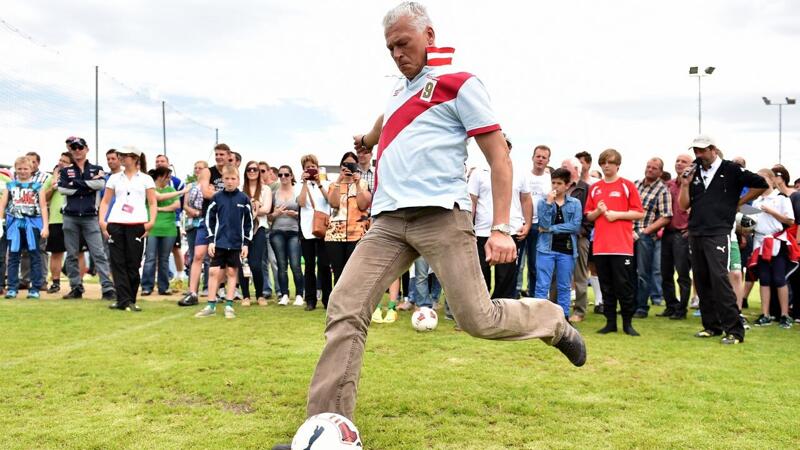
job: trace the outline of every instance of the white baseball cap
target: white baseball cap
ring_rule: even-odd
[[[704,149],[712,146],[716,147],[715,142],[710,136],[704,135],[699,135],[695,137],[689,147],[689,150],[696,148],[700,148]]]
[[[120,147],[122,148],[116,152],[121,155],[126,155],[131,154],[136,156],[137,157],[141,157],[142,153],[139,149],[133,146],[123,146],[125,147]]]

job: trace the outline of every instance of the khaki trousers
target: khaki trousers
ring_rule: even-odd
[[[573,314],[581,317],[585,316],[588,304],[588,297],[587,292],[588,288],[587,283],[589,275],[588,261],[589,243],[588,238],[579,236],[578,239],[578,259],[577,257],[573,279],[575,284],[576,298],[573,310]]]
[[[515,340],[538,338],[551,346],[558,342],[568,324],[560,307],[546,300],[532,300],[490,299],[479,265],[475,237],[470,213],[457,209],[451,210],[435,207],[407,208],[378,215],[372,227],[357,246],[331,294],[327,311],[326,343],[311,382],[307,410],[309,416],[326,412],[337,413],[352,419],[354,414],[358,383],[367,333],[372,313],[390,283],[399,277],[420,254],[431,265],[447,294],[447,301],[459,326],[472,336],[488,339]]]

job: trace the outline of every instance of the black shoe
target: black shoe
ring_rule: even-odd
[[[110,304],[109,303],[108,308],[113,310],[118,309],[120,309],[118,303],[116,302],[114,302]]]
[[[572,326],[565,326],[563,334],[561,338],[555,347],[565,355],[574,366],[578,367],[583,366],[586,361],[586,347],[583,339],[580,333]]]
[[[601,329],[597,331],[597,333],[602,334],[607,334],[612,332],[616,332],[618,331],[616,323],[614,322],[608,321],[610,322],[607,322],[606,326]]]
[[[51,294],[58,293],[60,290],[60,283],[52,283],[50,287],[48,288],[46,292],[49,294]]]
[[[116,300],[116,295],[115,291],[111,290],[108,291],[104,292],[103,291],[102,298],[104,300],[111,301]]]
[[[141,291],[140,295],[143,296],[148,296],[152,295],[152,291]]]
[[[316,306],[306,305],[304,309],[306,311],[312,311],[316,309]]]
[[[671,318],[675,313],[676,312],[668,308],[665,309],[665,310],[660,313],[655,315],[657,317],[669,317]]]
[[[648,312],[643,310],[638,310],[633,314],[633,318],[640,318],[638,319],[647,318],[648,316]]]
[[[706,329],[696,332],[694,336],[698,338],[708,338],[718,336],[722,333],[715,331]]]
[[[186,295],[183,298],[177,302],[178,306],[186,307],[198,305],[198,299],[196,295],[191,293]]]
[[[174,293],[170,290],[166,290],[168,291],[160,291],[159,290],[158,295],[164,296],[168,296],[173,294]]]
[[[83,292],[81,289],[77,288],[73,288],[68,293],[63,296],[62,295],[62,299],[82,299],[82,296]]]
[[[676,312],[668,318],[670,318],[670,320],[685,320],[687,317],[687,313],[685,312]]]
[[[271,450],[291,450],[291,445],[289,444],[277,444],[271,448],[273,449]]]
[[[632,324],[628,323],[627,324],[623,324],[623,329],[624,333],[630,336],[640,336],[640,335],[632,326]]]
[[[604,312],[604,308],[602,304],[598,305],[596,305],[593,310],[595,314],[603,314]]]
[[[132,312],[141,312],[142,310],[139,306],[134,303],[133,304],[129,304],[125,309],[125,311]]]
[[[720,340],[721,344],[728,345],[734,345],[738,344],[742,342],[742,340],[731,334],[727,335]]]

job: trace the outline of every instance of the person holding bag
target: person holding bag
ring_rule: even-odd
[[[326,309],[332,288],[331,271],[324,240],[330,218],[330,206],[327,199],[330,182],[319,180],[318,159],[313,153],[301,157],[301,164],[303,171],[301,176],[302,182],[298,188],[297,202],[300,207],[300,238],[302,255],[305,262],[304,276],[305,310],[310,311],[316,309],[317,299],[317,274],[319,277],[319,283],[322,293],[321,302]]]

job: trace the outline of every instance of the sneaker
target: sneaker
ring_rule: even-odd
[[[197,295],[190,293],[186,295],[183,298],[177,302],[178,306],[184,307],[197,305],[199,303]]]
[[[11,290],[11,289],[6,293],[5,298],[8,299],[12,299],[17,298],[18,292],[17,294],[17,290]]]
[[[224,311],[224,317],[227,319],[232,319],[236,318],[236,316],[233,307],[229,306],[225,306]]]
[[[394,323],[397,319],[397,314],[396,310],[388,309],[386,315],[383,320],[383,323]]]
[[[564,325],[564,331],[560,340],[554,346],[566,356],[572,364],[578,367],[585,365],[587,355],[584,341],[580,333],[572,326]]]
[[[119,304],[115,301],[108,305],[108,308],[112,310],[115,310],[120,309],[119,306]]]
[[[240,288],[237,288],[235,292],[234,297],[235,300],[239,300],[243,298],[242,293]]]
[[[767,326],[771,325],[772,321],[772,317],[762,314],[761,314],[758,318],[753,324],[753,325],[758,327]]]
[[[720,340],[721,344],[728,345],[733,345],[741,343],[741,340],[735,336],[731,334],[727,335]]]
[[[103,300],[111,301],[116,300],[116,294],[114,290],[111,290],[103,292],[102,297]]]
[[[268,302],[266,298],[259,298],[257,302],[259,306],[267,306],[268,304]]]
[[[158,295],[165,296],[169,296],[173,294],[173,291],[170,289],[169,289],[165,291],[158,291]]]
[[[786,315],[785,315],[780,318],[779,324],[780,328],[785,329],[789,329],[793,326],[793,322],[792,318]]]
[[[382,313],[380,308],[377,308],[374,312],[372,316],[371,321],[373,323],[383,323],[383,318]]]
[[[288,295],[283,295],[278,303],[279,306],[287,306],[289,303],[289,299]]]
[[[208,290],[209,289],[205,288],[201,290],[199,294],[200,296],[204,297],[208,296]]]
[[[596,314],[604,314],[604,309],[603,304],[599,304],[599,305],[594,306],[593,312]]]
[[[140,294],[142,296],[148,296],[152,295],[152,291],[146,291],[142,290]]]
[[[58,293],[60,290],[60,283],[52,283],[46,292],[49,294],[51,294]]]
[[[241,306],[245,307],[250,306],[251,306],[251,302],[249,298],[243,298],[241,302]]]
[[[68,293],[63,296],[62,295],[62,299],[81,299],[82,297],[83,291],[79,288],[75,288],[71,289]]]
[[[638,319],[647,318],[648,316],[648,312],[643,310],[638,310],[633,314],[633,318],[640,318]]]
[[[134,303],[135,304],[129,304],[125,309],[125,311],[132,312],[142,312],[142,310],[138,305]]]
[[[204,308],[195,314],[195,317],[202,318],[215,316],[216,312],[216,310],[215,309],[210,307],[211,306],[205,306]]]
[[[407,300],[405,300],[399,305],[398,305],[397,309],[403,311],[408,311],[412,309],[413,308],[413,304]]]
[[[692,309],[698,309],[699,307],[699,297],[697,296],[695,296],[691,298],[690,307]]]
[[[751,327],[748,320],[747,319],[744,315],[740,314],[739,316],[743,327],[745,330],[749,330],[752,328]]]
[[[305,304],[303,297],[304,296],[298,295],[297,295],[293,304],[293,306],[304,306]]]
[[[40,294],[38,290],[39,289],[32,288],[30,289],[29,289],[27,297],[29,299],[40,299]]]
[[[721,333],[711,330],[705,329],[698,332],[694,335],[694,337],[701,338],[708,338],[712,337],[719,336]]]

